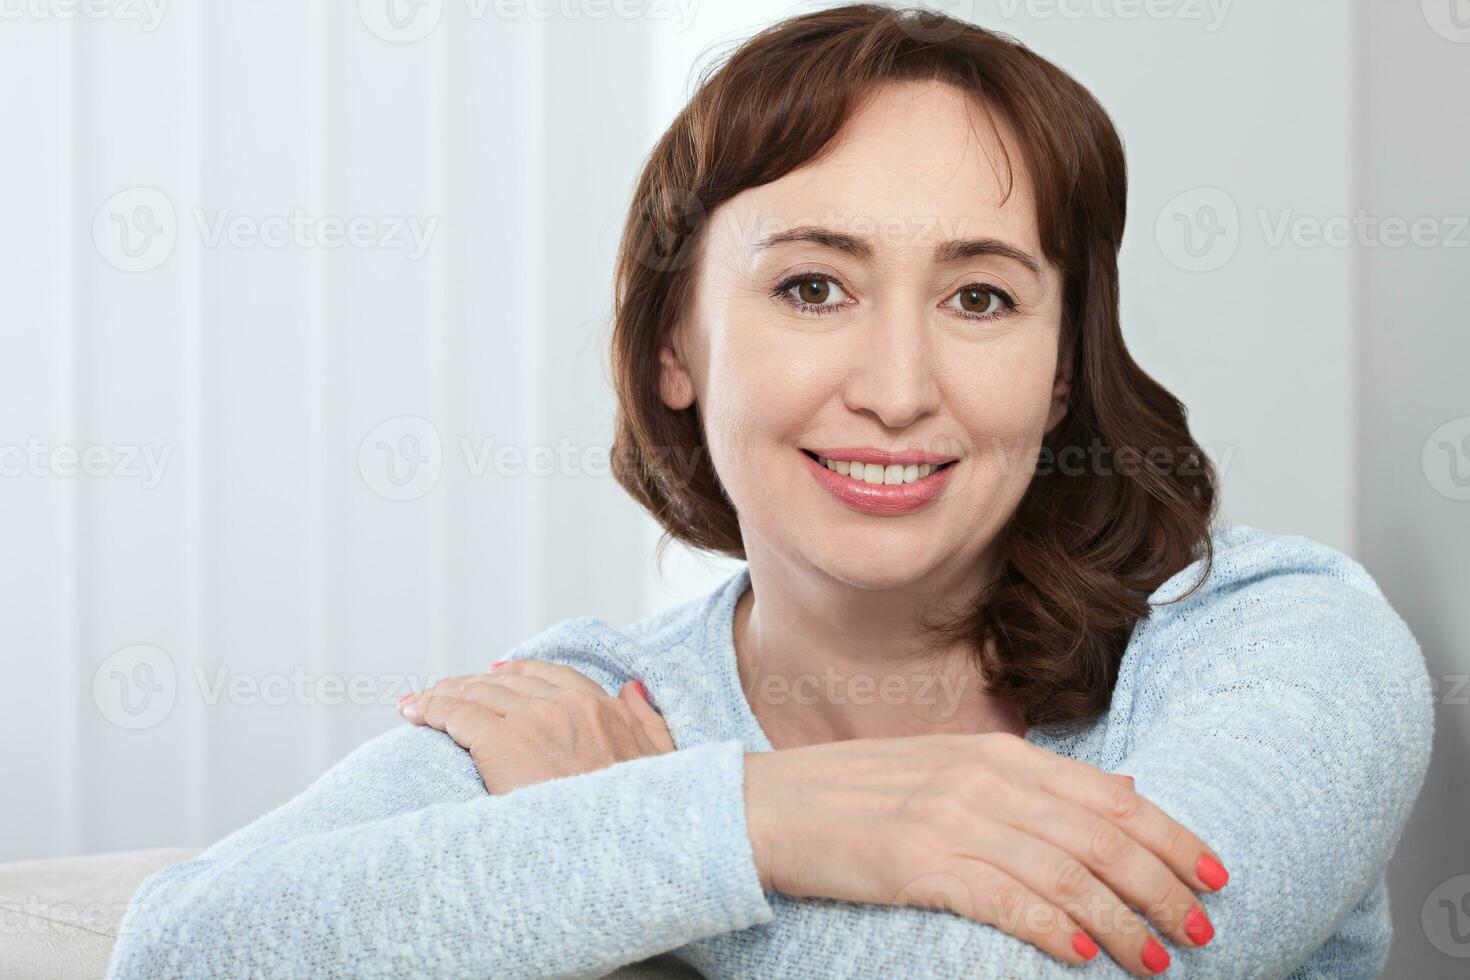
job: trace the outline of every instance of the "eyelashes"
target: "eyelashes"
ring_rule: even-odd
[[[771,296],[804,315],[821,316],[839,312],[855,303],[837,278],[826,272],[806,272],[788,276],[774,287]],[[1017,304],[1005,290],[991,284],[977,281],[968,283],[949,295],[942,305],[962,319],[989,321],[1012,315],[1017,309]],[[961,300],[959,306],[951,306],[951,300]],[[834,293],[839,298],[834,303]]]

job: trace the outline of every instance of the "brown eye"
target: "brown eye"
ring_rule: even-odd
[[[969,312],[982,313],[990,312],[991,301],[995,298],[995,294],[982,287],[972,287],[961,290],[960,295],[961,308]]]
[[[996,289],[979,284],[971,284],[954,293],[947,303],[967,314],[992,318],[1004,315],[1013,305],[1005,294]]]
[[[831,279],[818,276],[809,278],[788,280],[780,289],[789,302],[805,307],[820,307],[821,309],[801,309],[804,313],[836,312],[843,304],[847,297],[841,286]]]
[[[799,298],[802,302],[813,304],[820,304],[826,301],[830,293],[830,285],[826,280],[815,279],[805,281],[797,286]]]

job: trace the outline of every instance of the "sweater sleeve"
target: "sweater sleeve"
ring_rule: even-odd
[[[759,885],[745,827],[742,743],[714,742],[489,795],[466,752],[440,731],[405,724],[363,744],[293,799],[214,845],[194,859],[162,870],[141,885],[125,914],[107,976],[112,980],[135,978],[450,976],[597,976],[706,936],[769,921],[773,913]]]
[[[1311,573],[1247,579],[1162,617],[1170,625],[1147,636],[1130,690],[1115,694],[1114,713],[1131,713],[1128,743],[1114,769],[1135,776],[1137,789],[1216,849],[1232,877],[1221,891],[1199,896],[1217,934],[1204,948],[1181,947],[1165,937],[1173,974],[1195,978],[1275,978],[1308,976],[1302,965],[1334,935],[1351,911],[1374,895],[1425,776],[1433,730],[1432,696],[1421,650],[1407,627],[1362,572],[1362,577]],[[1131,977],[1104,950],[1091,962],[1071,967],[1000,930],[950,912],[820,900],[776,897],[773,941],[741,947],[736,971],[763,976],[817,975],[825,971],[853,977],[1074,976]],[[1377,977],[1387,952],[1388,930],[1375,923],[1358,948],[1324,952],[1335,978]],[[731,945],[722,936],[699,945]]]

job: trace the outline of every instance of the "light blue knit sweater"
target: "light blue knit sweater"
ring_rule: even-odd
[[[740,689],[732,640],[732,611],[749,578],[745,565],[710,595],[619,631],[590,616],[561,622],[508,654],[568,664],[615,692],[627,678],[642,679],[680,750],[491,796],[467,756],[446,734],[404,723],[358,748],[295,797],[187,862],[161,870],[140,887],[124,919],[109,973],[111,980],[232,977],[592,977],[668,950],[706,976],[736,978],[1129,976],[1103,952],[1087,965],[1067,966],[1008,934],[950,912],[786,897],[761,891],[744,822],[743,753],[771,750]],[[1033,744],[1136,779],[1136,788],[1212,845],[1232,875],[1224,890],[1200,897],[1217,934],[1205,948],[1182,948],[1164,939],[1174,962],[1166,975],[1195,978],[1368,978],[1380,972],[1391,940],[1384,871],[1425,775],[1434,724],[1426,664],[1413,636],[1360,565],[1321,543],[1237,525],[1215,531],[1216,562],[1208,584],[1183,602],[1158,608],[1132,633],[1108,713],[1087,731],[1066,741],[1028,732]],[[1199,576],[1194,564],[1158,588],[1154,602],[1181,593]]]

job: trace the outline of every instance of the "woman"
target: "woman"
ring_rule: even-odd
[[[364,744],[296,798],[140,888],[124,923],[110,976],[596,975],[667,952],[709,977],[1154,975],[1178,961],[1190,977],[1377,976],[1391,939],[1383,872],[1425,774],[1432,726],[1425,665],[1413,637],[1360,565],[1320,543],[1239,526],[1215,528],[1216,476],[1188,431],[1183,406],[1132,362],[1120,337],[1117,262],[1126,198],[1122,146],[1103,110],[1075,81],[1021,46],[967,24],[854,5],[794,18],[757,35],[710,76],[656,147],[637,187],[621,251],[612,356],[619,397],[616,476],[676,539],[747,562],[709,596],[620,630],[588,616],[554,625],[489,670],[404,697],[405,727]]]

